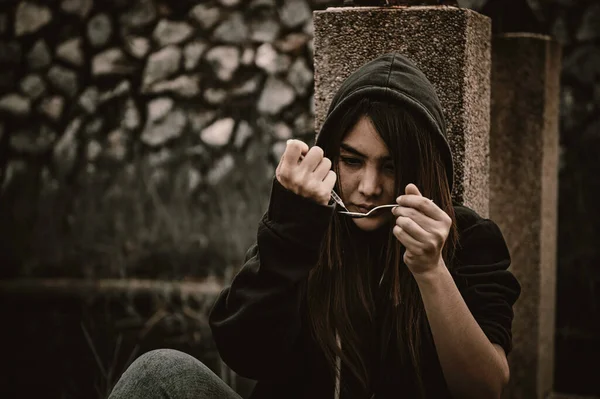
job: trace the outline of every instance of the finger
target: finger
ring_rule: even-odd
[[[290,139],[292,140],[287,140],[291,142],[291,144],[299,146],[302,155],[306,154],[309,150],[309,145],[304,142],[300,140],[294,139]]]
[[[283,154],[282,159],[282,163],[292,167],[296,166],[304,154],[308,153],[308,145],[300,140],[289,139],[286,143],[286,148]]]
[[[324,180],[323,179],[323,183],[328,192],[332,191],[335,185],[337,177],[336,173],[332,170],[329,170]]]
[[[422,196],[422,195],[416,185],[412,183],[411,183],[407,185],[405,189],[405,194],[408,195],[413,195]]]
[[[317,167],[323,159],[324,152],[321,148],[317,146],[313,146],[306,154],[300,165],[306,172],[310,173],[314,172]]]
[[[401,228],[414,239],[419,242],[422,243],[426,241],[429,233],[419,226],[416,222],[409,218],[404,216],[400,216],[396,218],[396,225]]]
[[[420,242],[416,240],[411,236],[402,228],[396,224],[393,229],[393,233],[396,238],[404,245],[406,249],[410,250],[414,250],[420,247]]]
[[[331,160],[325,157],[324,157],[316,168],[313,173],[315,177],[321,181],[324,180],[328,173],[331,169],[332,164]]]
[[[431,200],[425,197],[412,194],[410,195],[403,195],[397,198],[397,203],[402,206],[413,208],[417,210],[427,216],[435,220],[439,221],[446,220],[449,216],[442,210]]]
[[[408,217],[414,221],[422,228],[426,231],[430,232],[436,227],[438,222],[424,214],[418,210],[414,208],[402,206],[398,206],[392,209],[393,215],[397,217],[400,216]]]

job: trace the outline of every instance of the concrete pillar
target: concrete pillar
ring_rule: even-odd
[[[491,52],[490,48],[491,24],[488,18],[471,10],[445,6],[414,6],[410,7],[343,7],[314,12],[314,48],[316,129],[320,128],[333,95],[345,78],[358,67],[384,53],[398,51],[412,59],[425,74],[435,87],[441,100],[447,122],[449,140],[455,160],[455,183],[453,195],[455,199],[474,209],[483,216],[488,216],[488,174]]]
[[[514,309],[513,338],[514,349],[509,357],[511,368],[511,382],[505,397],[513,399],[545,398],[551,393],[553,385],[555,292],[556,265],[557,205],[559,82],[561,52],[559,45],[546,36],[527,34],[507,34],[493,38],[492,75],[492,118],[490,138],[490,217],[498,223],[504,234],[512,257],[512,270],[522,285],[522,294]]]

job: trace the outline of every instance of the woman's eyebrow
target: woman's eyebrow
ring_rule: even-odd
[[[345,143],[340,143],[340,148],[344,150],[357,156],[359,156],[363,158],[368,158],[367,156],[359,151],[353,147]],[[386,155],[384,156],[378,157],[377,160],[381,162],[384,162],[392,160],[392,156]]]
[[[367,158],[366,155],[362,154],[361,152],[349,145],[345,143],[341,143],[340,146],[343,150],[364,158]]]

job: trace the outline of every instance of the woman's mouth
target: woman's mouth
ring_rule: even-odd
[[[365,213],[369,212],[369,211],[375,207],[374,205],[366,205],[362,204],[360,205],[355,205],[355,208],[356,206],[358,212]]]

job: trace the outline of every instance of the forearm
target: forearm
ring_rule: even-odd
[[[297,360],[291,353],[297,350],[296,346],[301,329],[300,308],[304,297],[302,284],[318,260],[320,245],[328,227],[332,208],[308,201],[286,190],[275,181],[268,211],[259,224],[256,243],[247,254],[245,263],[232,282],[220,295],[212,309],[209,320],[215,342],[222,358],[238,373],[251,379],[271,378]]]
[[[503,358],[496,350],[479,326],[469,310],[447,268],[442,264],[426,274],[415,277],[421,293],[437,352],[448,387],[455,397],[466,398],[499,398],[508,378],[508,368]]]
[[[292,364],[298,361],[297,346],[301,330],[301,303],[304,296],[301,280],[306,278],[312,266],[307,259],[317,256],[308,252],[297,254],[289,248],[287,252],[293,254],[288,259],[280,254],[284,251],[276,233],[264,238],[265,232],[259,234],[259,241],[272,244],[266,246],[256,245],[248,252],[249,257],[232,282],[230,287],[225,288],[215,303],[210,313],[209,321],[214,341],[221,357],[232,369],[242,376],[256,380],[273,377],[290,368]]]

